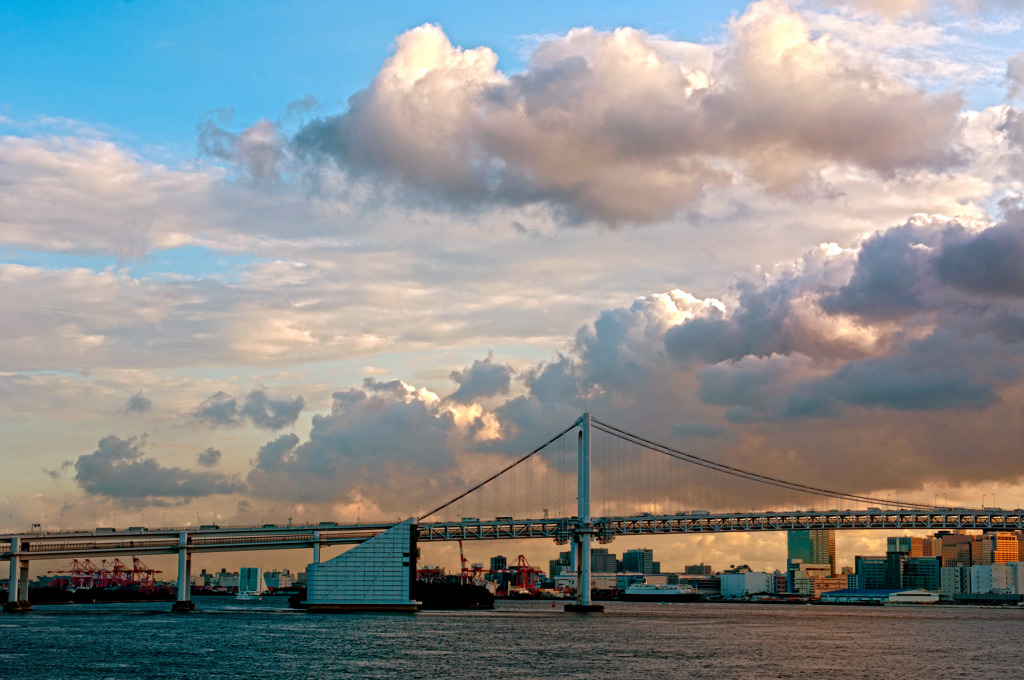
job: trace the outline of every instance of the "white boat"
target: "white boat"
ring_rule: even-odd
[[[236,600],[241,601],[259,601],[264,593],[269,591],[264,580],[261,567],[242,567],[239,573],[239,586]]]
[[[698,601],[701,597],[691,585],[669,585],[644,582],[628,586],[623,595],[624,600],[655,602],[675,602]]]

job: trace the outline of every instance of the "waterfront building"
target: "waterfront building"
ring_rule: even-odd
[[[237,590],[239,583],[239,572],[228,572],[224,567],[219,572],[214,575],[213,583],[213,587],[217,588],[230,590],[234,589]]]
[[[799,560],[806,564],[828,564],[831,568],[830,576],[836,574],[835,537],[835,529],[812,529],[808,530],[792,530],[787,533],[787,562]]]
[[[653,560],[653,549],[642,548],[624,551],[622,559],[618,564],[618,571],[629,572],[637,572],[645,574],[660,574],[660,563]]]
[[[296,579],[295,575],[291,573],[288,568],[283,570],[275,570],[263,573],[264,581],[267,587],[275,590],[290,587],[296,583]]]
[[[412,519],[408,519],[354,547],[332,559],[307,565],[308,585],[306,604],[311,611],[416,611],[420,604],[413,599],[416,564],[416,529]]]
[[[712,566],[701,563],[694,565],[686,565],[684,568],[684,575],[705,576],[710,576],[712,573]]]
[[[942,566],[940,574],[940,591],[945,595],[951,597],[955,595],[971,593],[971,568],[968,566]]]
[[[621,571],[641,571],[638,569],[624,569],[614,553],[610,553],[606,548],[591,548],[591,571],[595,573],[615,573]],[[564,573],[574,573],[571,551],[560,552],[557,559],[549,561],[549,577],[553,578]]]
[[[1005,564],[980,564],[971,567],[971,594],[1005,594],[1012,593],[1013,587],[1010,568]]]
[[[846,575],[832,576],[832,566],[828,564],[807,564],[797,561],[789,565],[787,591],[809,596],[815,598],[820,597],[821,593],[836,590],[847,589]]]
[[[1024,562],[1018,561],[1006,564],[1010,571],[1011,592],[1015,594],[1024,594]]]
[[[888,603],[893,604],[936,604],[939,600],[939,596],[937,593],[924,590],[904,590],[906,591],[895,592],[890,595]]]
[[[719,596],[721,593],[721,578],[717,575],[709,576],[684,576],[678,580],[678,584],[692,586],[698,594],[707,597]]]
[[[885,572],[886,568],[886,556],[855,556],[855,571],[857,578],[857,588],[861,590],[875,590],[884,589],[886,586]]]
[[[918,590],[939,591],[941,587],[941,557],[912,557],[903,561],[902,588],[909,590]]]
[[[889,597],[895,592],[900,592],[887,589],[847,589],[843,590],[830,591],[822,593],[820,599],[823,603],[846,604],[881,604],[889,601]]]
[[[773,592],[772,585],[772,575],[762,572],[743,571],[745,572],[722,573],[720,579],[720,591],[722,596],[728,598],[737,598],[752,594]]]

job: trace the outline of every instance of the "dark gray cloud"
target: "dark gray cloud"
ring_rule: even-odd
[[[901,319],[922,310],[922,284],[927,283],[925,271],[932,257],[925,248],[933,246],[936,234],[928,233],[909,223],[899,227],[878,233],[864,244],[858,255],[856,269],[848,284],[822,298],[821,307],[831,314],[853,314],[872,321]]]
[[[146,397],[142,392],[138,392],[129,398],[124,408],[125,413],[132,414],[141,414],[149,412],[152,408],[153,404],[151,400]]]
[[[471,366],[463,370],[451,372],[450,378],[460,386],[448,397],[454,402],[462,404],[471,404],[479,399],[508,393],[514,371],[510,366],[495,363],[491,354],[484,360],[475,360]]]
[[[219,494],[242,493],[247,487],[235,477],[216,473],[194,471],[175,467],[163,467],[156,459],[143,457],[146,436],[121,438],[111,435],[100,440],[97,450],[90,454],[79,456],[74,463],[76,483],[87,493],[112,498],[130,505],[182,503],[194,498]]]
[[[253,389],[241,401],[236,397],[220,391],[207,398],[189,414],[193,421],[213,427],[223,426],[236,427],[248,422],[260,429],[277,430],[294,424],[305,406],[305,400],[301,395],[296,397],[270,397],[264,389]]]
[[[1019,224],[1001,224],[977,234],[956,234],[960,238],[951,239],[944,245],[934,261],[938,278],[944,283],[978,295],[998,297],[1024,297],[1024,228]]]
[[[285,434],[259,448],[248,480],[258,493],[271,497],[305,501],[350,501],[361,497],[372,498],[382,509],[409,512],[417,505],[437,501],[447,491],[457,488],[454,452],[447,440],[454,424],[448,411],[436,410],[438,400],[425,392],[414,390],[400,381],[381,382],[368,377],[361,388],[335,392],[331,414],[314,416],[308,439],[303,443],[295,434]]]
[[[223,454],[217,449],[210,447],[197,454],[197,463],[202,467],[208,468],[216,466],[219,462]]]

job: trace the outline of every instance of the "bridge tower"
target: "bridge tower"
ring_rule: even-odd
[[[578,478],[577,482],[578,508],[578,519],[573,535],[573,549],[575,555],[577,595],[576,604],[565,604],[565,611],[583,613],[600,612],[604,610],[603,605],[594,605],[591,601],[591,544],[594,533],[590,505],[590,480],[591,476],[590,455],[591,431],[591,415],[587,411],[576,422],[579,427],[578,440]]]

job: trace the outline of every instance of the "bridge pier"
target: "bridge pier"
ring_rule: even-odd
[[[8,612],[24,612],[29,611],[33,608],[29,601],[29,560],[19,555],[20,541],[19,537],[11,537],[10,549],[11,555],[8,588],[8,602],[4,604],[3,611]]]
[[[591,544],[594,531],[592,522],[590,506],[590,451],[591,417],[588,411],[582,415],[578,422],[580,429],[578,436],[578,519],[579,523],[574,532],[573,541],[573,548],[576,554],[576,576],[577,596],[576,603],[565,605],[564,609],[568,612],[585,613],[604,612],[604,605],[594,605],[591,601]]]
[[[191,599],[191,555],[188,549],[189,539],[187,533],[182,531],[179,535],[178,568],[178,595],[177,600],[172,607],[173,612],[187,612],[195,609],[194,603]]]
[[[321,557],[320,532],[316,529],[313,533],[313,563],[316,564],[320,563]]]

